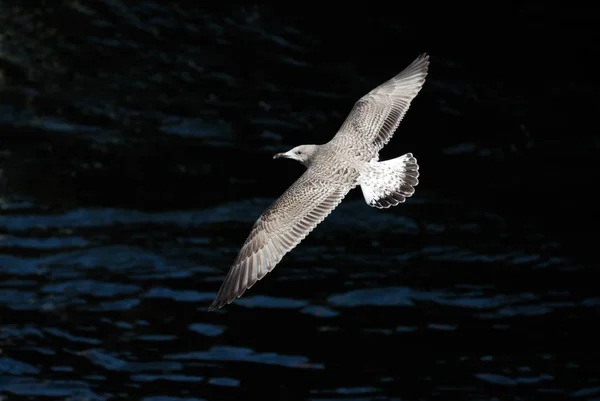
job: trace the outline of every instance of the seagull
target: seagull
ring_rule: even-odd
[[[365,200],[369,206],[382,209],[400,204],[413,194],[418,183],[419,169],[416,158],[410,153],[385,161],[379,161],[379,152],[390,140],[425,81],[429,64],[429,56],[424,53],[419,56],[400,73],[372,90],[357,101],[335,136],[329,142],[320,145],[312,144],[298,146],[286,152],[274,155],[274,159],[285,158],[296,160],[306,167],[305,172],[270,206],[260,216],[253,226],[209,309],[214,310],[232,302],[268,273],[321,222],[336,208],[351,189],[360,186]]]

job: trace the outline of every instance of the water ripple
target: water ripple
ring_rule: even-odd
[[[276,353],[257,353],[249,348],[225,346],[216,346],[205,352],[190,352],[183,354],[178,354],[168,355],[166,359],[186,360],[190,359],[212,361],[235,361],[250,362],[262,364],[273,364],[291,368],[312,369],[324,369],[325,365],[318,363],[311,363],[305,356],[299,356],[283,355]]]
[[[159,371],[179,371],[183,370],[183,365],[178,362],[164,361],[139,363],[127,361],[110,354],[101,349],[96,348],[87,350],[83,354],[89,361],[110,371],[138,372]]]
[[[21,376],[29,374],[39,374],[40,370],[28,364],[6,357],[0,357],[0,373]]]

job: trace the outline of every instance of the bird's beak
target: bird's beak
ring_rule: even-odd
[[[278,153],[273,156],[273,159],[284,158],[288,157],[286,153]]]

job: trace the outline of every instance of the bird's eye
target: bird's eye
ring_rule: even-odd
[[[297,151],[297,152],[299,155],[303,153],[301,151]]]

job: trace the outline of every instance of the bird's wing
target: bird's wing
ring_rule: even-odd
[[[334,139],[360,144],[372,151],[377,152],[389,141],[409,108],[411,102],[421,89],[428,71],[429,55],[422,54],[401,72],[389,80],[369,92],[356,102]]]
[[[256,222],[230,270],[209,310],[219,308],[239,297],[275,267],[285,254],[291,250],[305,238],[319,223],[325,219],[342,200],[352,187],[346,186],[337,186],[313,176],[309,169],[293,184],[267,209],[263,213]]]

